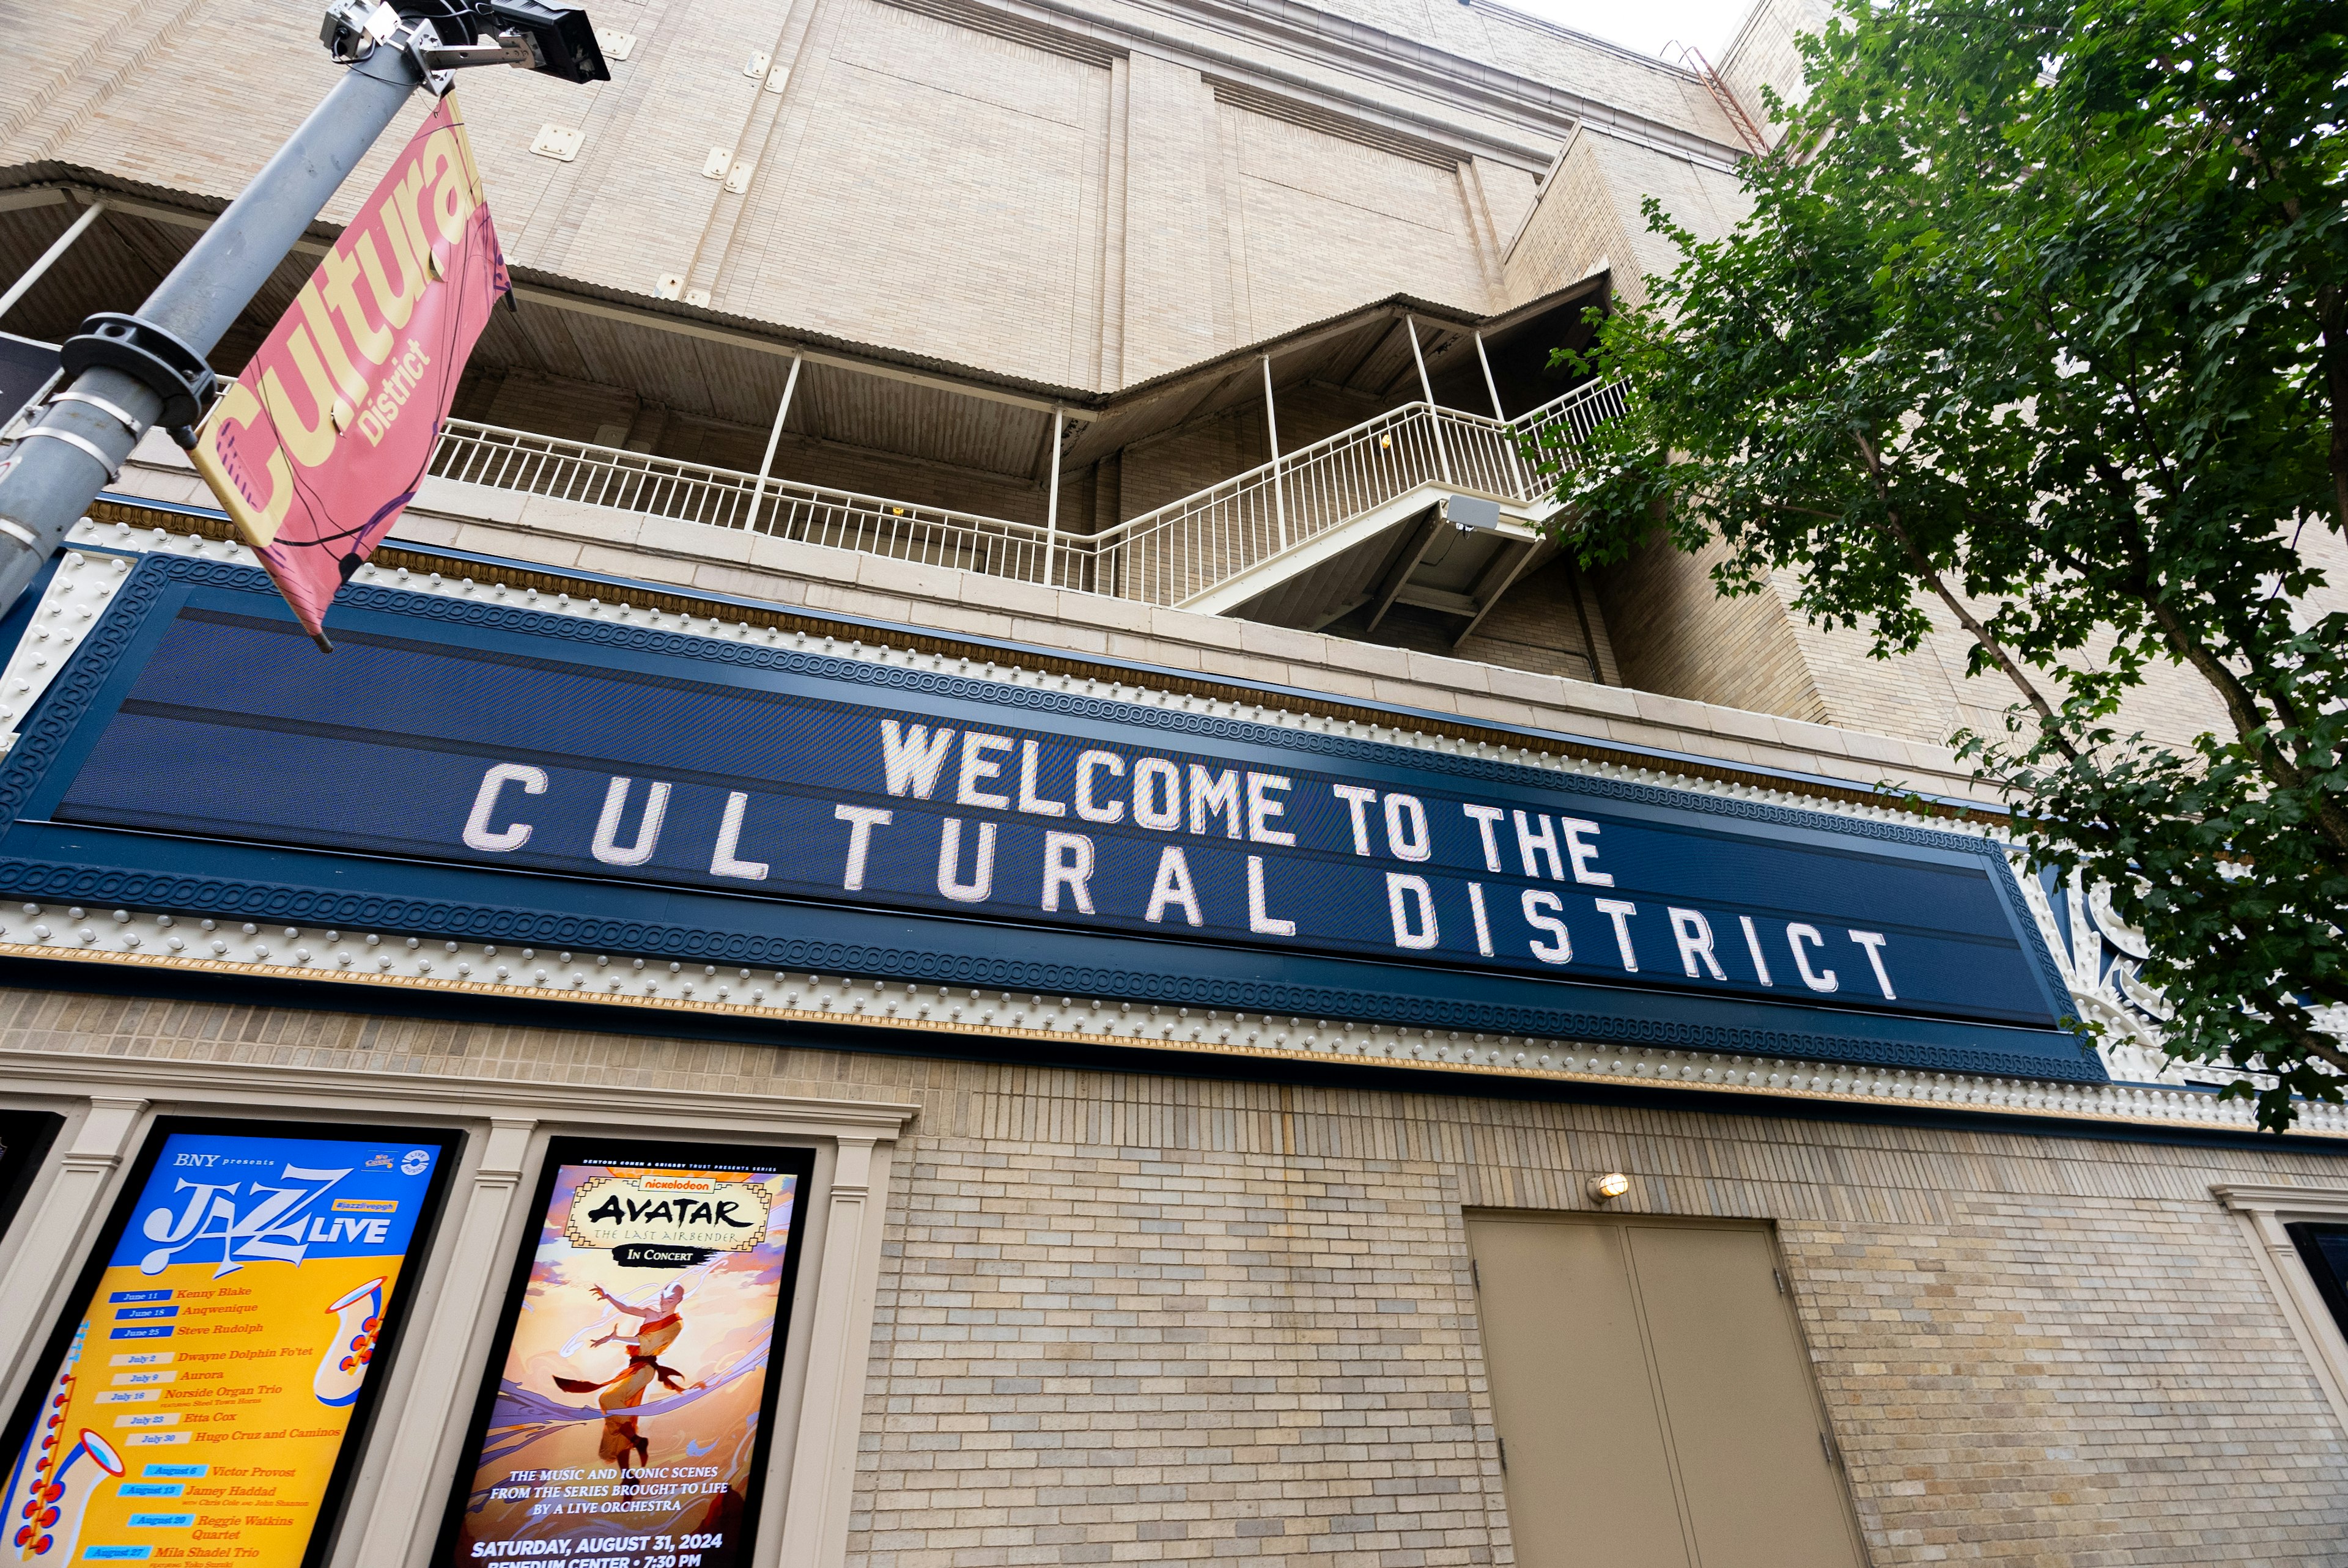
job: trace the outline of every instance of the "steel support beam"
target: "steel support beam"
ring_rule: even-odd
[[[1446,485],[1456,483],[1443,435],[1439,409],[1437,405],[1417,333],[1415,317],[1407,314],[1404,318],[1424,399],[1430,411],[1431,428],[1441,477]]]
[[[791,407],[803,361],[799,356],[794,356],[787,378],[786,384],[763,455],[757,477],[749,520],[751,530],[756,530],[775,456],[787,416]]]
[[[57,241],[0,297],[0,316],[4,316],[43,278],[55,263],[91,226],[105,209],[103,201],[92,201]]]
[[[1467,625],[1452,641],[1456,650],[1477,630],[1543,547],[1543,541],[1536,540],[1523,546],[1488,593],[1477,595],[1478,607]],[[1490,581],[1493,574],[1488,572],[1486,581]]]
[[[1265,403],[1265,414],[1279,548],[1285,550],[1291,543],[1285,507],[1270,355],[1267,352],[1261,359]]]
[[[1375,596],[1375,607],[1364,629],[1373,632],[1389,611],[1440,533],[1446,521],[1440,504],[1429,511],[1425,521],[1406,543],[1396,563],[1381,583]]]
[[[1056,586],[1055,570],[1057,548],[1057,520],[1060,484],[1060,457],[1064,426],[1062,413],[1056,406],[1054,411],[1050,440],[1046,523],[1043,582],[1047,588]]]

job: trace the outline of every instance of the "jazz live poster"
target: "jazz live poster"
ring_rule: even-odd
[[[298,1568],[324,1558],[330,1518],[405,1313],[411,1266],[428,1241],[456,1133],[304,1124],[302,1137],[260,1122],[161,1122],[151,1133],[10,1433],[6,1562],[40,1564],[145,1563],[183,1568]]]
[[[741,1568],[755,1533],[813,1157],[802,1150],[578,1141],[554,1143],[499,1335],[444,1537],[443,1565],[527,1559],[534,1568]]]

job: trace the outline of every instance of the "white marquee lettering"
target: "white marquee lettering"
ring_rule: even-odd
[[[852,825],[842,885],[844,891],[860,891],[864,887],[871,829],[875,826],[891,825],[893,813],[889,809],[866,807],[843,804],[835,805],[834,818]]]
[[[1284,792],[1292,788],[1292,780],[1286,775],[1251,772],[1247,774],[1248,835],[1251,842],[1292,846],[1297,842],[1293,832],[1272,828],[1268,825],[1270,819],[1285,815],[1285,803],[1270,797],[1269,792]]]
[[[1189,926],[1197,927],[1203,923],[1186,857],[1180,846],[1169,845],[1162,854],[1144,918],[1151,923],[1160,923],[1168,908],[1179,907]]]
[[[1018,788],[1018,811],[1056,818],[1065,815],[1067,808],[1065,803],[1040,797],[1036,788],[1040,747],[1038,742],[1031,739],[1023,742]]]
[[[1699,978],[1698,960],[1713,979],[1725,981],[1727,978],[1717,960],[1714,948],[1714,936],[1706,918],[1700,911],[1667,906],[1667,914],[1684,973],[1689,978]]]
[[[1571,865],[1573,880],[1581,884],[1612,886],[1615,883],[1612,874],[1592,870],[1589,865],[1597,856],[1597,845],[1583,843],[1581,835],[1585,833],[1594,835],[1601,832],[1599,825],[1583,819],[1559,817],[1559,825],[1565,835],[1567,854]]]
[[[1628,925],[1628,919],[1636,913],[1635,904],[1610,899],[1595,899],[1594,904],[1599,911],[1607,915],[1612,921],[1622,966],[1625,972],[1636,973],[1640,968]]]
[[[993,822],[980,821],[974,870],[969,882],[960,880],[962,818],[949,817],[942,820],[937,871],[938,892],[950,900],[966,903],[983,902],[990,897],[994,863],[996,827]]]
[[[1465,803],[1462,808],[1465,815],[1476,822],[1487,871],[1500,875],[1503,871],[1494,825],[1507,815],[1500,808]]]
[[[1365,812],[1368,804],[1376,799],[1377,792],[1366,788],[1341,784],[1332,786],[1333,794],[1346,803],[1350,813],[1354,854],[1367,857],[1371,853]]]
[[[1405,794],[1387,794],[1384,803],[1384,816],[1389,851],[1398,859],[1422,863],[1430,857],[1432,849],[1427,820],[1423,804],[1418,797]]]
[[[1847,932],[1851,940],[1865,949],[1883,997],[1889,1000],[1898,1000],[1881,953],[1887,938],[1882,933],[1852,929]]]
[[[1046,833],[1041,904],[1044,912],[1058,913],[1064,888],[1076,912],[1091,916],[1096,911],[1087,886],[1095,869],[1096,853],[1092,839],[1086,835],[1053,831]]]
[[[1189,765],[1189,831],[1194,835],[1205,835],[1209,819],[1219,816],[1224,819],[1227,837],[1236,839],[1241,837],[1240,784],[1237,772],[1230,769],[1214,775],[1198,764]]]
[[[623,776],[611,779],[591,851],[598,861],[613,866],[633,866],[646,864],[654,853],[662,827],[670,790],[668,784],[655,781],[648,784],[646,798],[633,845],[623,848],[616,843],[633,780]]]
[[[503,787],[510,783],[520,784],[526,794],[538,795],[547,793],[549,778],[543,769],[525,764],[501,764],[491,766],[484,775],[462,835],[464,844],[474,849],[492,853],[507,853],[519,849],[528,843],[533,830],[530,824],[516,822],[504,830],[493,830],[490,825]]]
[[[1386,876],[1388,908],[1395,947],[1417,950],[1433,949],[1439,942],[1439,930],[1431,889],[1424,876],[1389,872]]]
[[[902,733],[896,720],[883,720],[881,727],[886,792],[893,797],[911,794],[914,798],[925,800],[931,798],[955,732],[948,727],[931,733],[926,725],[914,724]]]
[[[1564,964],[1571,961],[1572,952],[1570,932],[1561,919],[1562,903],[1557,895],[1538,889],[1526,889],[1521,896],[1521,910],[1526,922],[1537,930],[1549,933],[1554,939],[1552,944],[1544,944],[1537,938],[1529,944],[1529,950],[1536,958],[1546,964]]]
[[[1258,935],[1293,936],[1296,930],[1294,920],[1272,917],[1267,909],[1262,856],[1250,856],[1248,859],[1248,886],[1251,931]]]
[[[1009,808],[1010,801],[1006,795],[982,791],[976,787],[980,781],[1000,777],[1002,765],[988,759],[991,753],[1012,751],[1014,743],[1006,736],[965,731],[955,804],[999,810]]]
[[[1126,804],[1119,799],[1098,804],[1095,793],[1095,777],[1097,771],[1106,769],[1114,778],[1125,776],[1125,760],[1117,753],[1088,749],[1080,754],[1076,767],[1075,805],[1077,815],[1086,821],[1103,824],[1113,824],[1122,819]]]
[[[1807,986],[1815,992],[1833,992],[1838,989],[1838,981],[1835,970],[1814,970],[1805,944],[1811,948],[1823,948],[1823,938],[1816,927],[1797,923],[1787,926],[1787,938],[1798,972]]]
[[[1132,781],[1133,819],[1138,825],[1158,831],[1177,831],[1180,823],[1180,774],[1173,764],[1154,756],[1142,758],[1133,767]]]
[[[743,792],[730,792],[710,866],[711,875],[750,880],[765,880],[770,868],[767,863],[748,861],[738,857],[739,839],[748,802],[748,795]]]

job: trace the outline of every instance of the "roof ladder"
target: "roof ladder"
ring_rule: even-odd
[[[1743,107],[1726,82],[1698,50],[1690,46],[1681,45],[1682,63],[1696,76],[1721,108],[1732,126],[1753,156],[1765,159],[1771,151],[1766,137],[1759,125]]]

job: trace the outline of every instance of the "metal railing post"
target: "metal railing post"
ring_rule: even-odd
[[[1509,421],[1497,389],[1482,335],[1479,330],[1473,333],[1478,357],[1497,418],[1505,427],[1503,436],[1516,482],[1517,498],[1529,501],[1529,483],[1523,469],[1514,427]]]
[[[766,487],[785,421],[791,405],[802,363],[802,356],[794,354],[786,384],[765,448],[754,489],[754,497],[747,525],[749,531],[756,531],[763,504]]]
[[[1428,407],[1431,428],[1441,477],[1447,485],[1456,483],[1440,425],[1440,412],[1436,404],[1416,332],[1415,317],[1406,313],[1405,321],[1424,398]]]
[[[87,231],[106,208],[103,200],[93,200],[60,236],[0,297],[0,315],[5,315],[50,269],[54,264]]]
[[[1049,461],[1047,511],[1045,538],[1043,583],[1046,588],[1056,586],[1055,571],[1057,545],[1057,516],[1059,501],[1060,452],[1063,431],[1063,412],[1056,406],[1053,412],[1053,425]]]
[[[1289,530],[1285,508],[1270,356],[1268,353],[1262,356],[1262,366],[1265,400],[1265,412],[1277,533],[1280,549],[1285,550],[1290,544]]]

